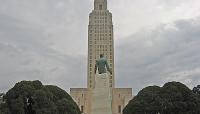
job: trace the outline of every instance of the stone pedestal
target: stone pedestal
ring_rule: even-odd
[[[97,74],[95,77],[95,87],[92,92],[92,99],[91,110],[91,114],[112,114],[112,97],[111,88],[109,86],[109,75],[106,73],[102,74]]]

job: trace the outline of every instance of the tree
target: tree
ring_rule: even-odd
[[[200,113],[199,108],[200,110],[200,101],[199,97],[192,92],[188,87],[181,83],[177,82],[168,82],[170,83],[166,83],[163,87],[153,86],[147,87],[140,91],[136,97],[132,99],[124,109],[123,112],[123,114],[159,114],[157,113],[164,114],[198,114]]]
[[[22,81],[20,82],[15,84],[15,86],[6,93],[5,98],[6,103],[0,106],[0,113],[5,114],[25,114],[28,108],[27,105],[27,99],[30,97],[33,103],[32,104],[33,113],[34,112],[37,114],[81,114],[79,108],[73,100],[68,93],[56,86],[48,85],[47,86],[43,85],[40,81]]]
[[[0,104],[0,114],[10,114],[10,111],[7,105],[8,104],[2,103],[4,104]]]

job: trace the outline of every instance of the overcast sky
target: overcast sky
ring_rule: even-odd
[[[9,88],[13,87],[16,82],[23,80],[40,80],[45,84],[51,84],[56,85],[68,91],[72,87],[86,87],[87,69],[87,29],[89,13],[93,10],[93,0],[0,0],[0,92],[6,92]],[[115,47],[116,87],[128,87],[133,88],[134,95],[144,87],[151,85],[157,85],[162,86],[165,82],[172,81],[179,81],[187,85],[191,88],[200,84],[200,0],[108,0],[108,8],[113,15]]]

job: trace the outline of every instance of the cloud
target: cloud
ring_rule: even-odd
[[[5,15],[0,15],[1,20],[0,23],[0,63],[1,63],[0,68],[0,78],[1,76],[0,84],[1,82],[0,90],[5,91],[12,86],[17,82],[23,80],[40,80],[47,84],[53,84],[58,85],[63,88],[67,90],[66,87],[75,86],[75,87],[80,86],[85,86],[84,81],[87,80],[83,78],[86,70],[86,60],[84,56],[77,56],[75,57],[68,55],[63,54],[51,48],[51,43],[50,45],[48,41],[48,37],[44,34],[44,29],[36,27],[29,27],[28,28],[29,24],[9,16]],[[73,80],[72,82],[68,80]]]
[[[114,25],[115,29],[116,39],[122,39],[131,35],[144,28],[154,28],[158,26],[162,23],[170,23],[177,20],[184,19],[195,18],[195,17],[200,15],[200,1],[198,0],[190,0],[192,1],[184,0],[148,0],[150,1],[142,0],[110,0],[109,5],[110,9],[113,14]]]
[[[119,86],[127,86],[133,87],[134,91],[137,91],[148,85],[161,85],[169,81],[180,81],[192,87],[199,84],[200,79],[198,75],[200,75],[199,71],[200,67],[200,60],[199,62],[200,55],[198,52],[200,48],[199,43],[200,45],[200,38],[199,40],[200,32],[200,24],[199,22],[200,18],[195,18],[197,19],[181,20],[175,21],[174,23],[161,25],[154,29],[149,29],[143,30],[123,40],[121,44],[116,48],[117,52],[116,56],[117,60],[117,78]]]
[[[66,54],[77,55],[81,55],[85,54],[86,50],[86,46],[81,46],[83,45],[87,45],[87,33],[88,15],[90,11],[91,6],[89,1],[82,0],[84,1],[76,0],[75,1],[69,0],[34,0],[20,0],[22,1],[15,0],[11,0],[3,1],[5,0],[0,0],[0,13],[3,15],[14,18],[24,23],[24,24],[20,26],[24,26],[28,28],[29,29],[35,27],[43,31],[39,31],[37,32],[42,32],[43,36],[45,35],[49,43],[51,47],[60,52]],[[16,23],[18,22],[14,22],[7,20],[11,23]],[[43,38],[39,36],[38,38]]]

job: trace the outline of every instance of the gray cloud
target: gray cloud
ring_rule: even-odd
[[[1,83],[0,90],[5,91],[18,81],[25,80],[40,80],[47,84],[56,84],[66,89],[69,89],[65,87],[76,86],[74,87],[80,86],[84,86],[83,82],[87,79],[82,78],[86,70],[86,60],[84,56],[80,56],[74,57],[69,55],[65,55],[51,48],[51,46],[48,41],[48,37],[43,34],[44,29],[36,28],[32,27],[31,29],[23,26],[24,25],[28,26],[28,23],[21,22],[14,18],[9,16],[4,15],[0,15],[1,20],[0,23],[0,52],[1,50],[0,57],[0,74],[1,78],[0,83]],[[74,81],[68,81],[72,79]]]
[[[197,75],[200,75],[200,60],[199,62],[200,55],[198,52],[200,48],[199,43],[200,45],[200,38],[199,40],[200,32],[200,24],[199,22],[200,18],[195,19],[187,20],[180,20],[170,24],[161,25],[157,28],[153,30],[144,30],[137,33],[122,41],[123,43],[119,44],[116,50],[117,50],[116,59],[117,57],[117,72],[118,82],[119,86],[127,86],[133,87],[134,91],[137,91],[148,85],[161,85],[166,82],[171,81],[180,81],[192,87],[200,83],[200,77]]]

